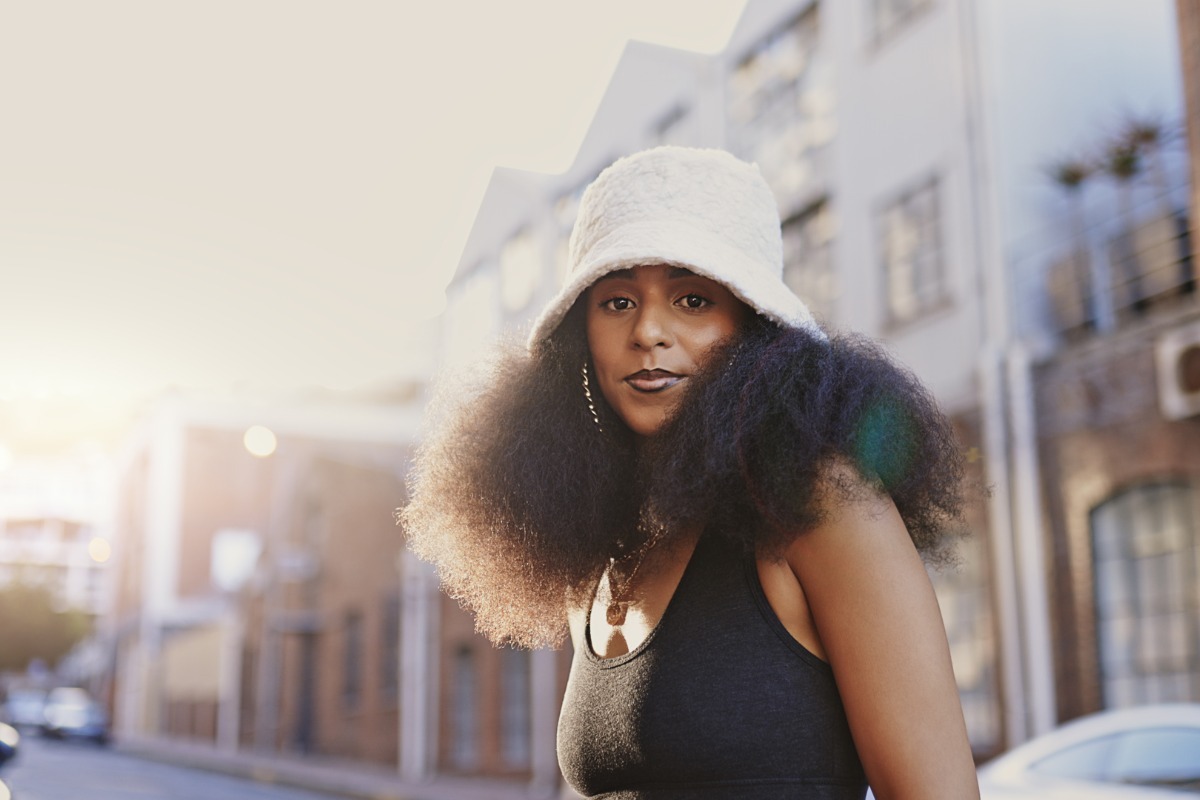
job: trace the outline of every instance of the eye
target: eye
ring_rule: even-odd
[[[689,293],[680,299],[680,303],[689,309],[699,309],[711,305],[711,301],[701,295],[694,293]]]
[[[633,307],[633,303],[630,298],[618,296],[611,298],[600,303],[601,307],[609,310],[618,311],[628,310]]]

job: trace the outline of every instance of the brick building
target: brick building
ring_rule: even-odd
[[[404,499],[404,480],[419,419],[414,390],[401,397],[365,401],[317,401],[286,406],[208,402],[185,398],[166,399],[130,443],[123,460],[115,519],[117,578],[115,614],[106,622],[116,655],[112,693],[118,735],[189,738],[223,747],[326,754],[397,764],[399,749],[399,654],[402,539],[391,514]]]
[[[1200,701],[1200,600],[1193,591],[1200,578],[1200,306],[1197,296],[1197,219],[1200,191],[1200,3],[1178,0],[1177,8],[1187,152],[1141,152],[1142,164],[1125,186],[1134,199],[1121,204],[1092,203],[1085,224],[1065,247],[1071,254],[1046,268],[1052,286],[1054,270],[1072,262],[1079,271],[1050,295],[1051,340],[1042,350],[1035,369],[1037,425],[1050,559],[1058,717],[1066,720],[1094,710],[1165,701]],[[1094,175],[1078,190],[1103,193],[1102,175]],[[1154,146],[1175,149],[1170,135]]]
[[[1152,309],[1140,323],[1070,347],[1038,367],[1038,422],[1051,558],[1059,718],[1069,719],[1091,711],[1155,702],[1200,701],[1200,604],[1194,590],[1200,576],[1200,400],[1182,414],[1163,406],[1161,386],[1184,366],[1179,337],[1200,353],[1200,309],[1193,289],[1169,309]],[[1190,368],[1191,394],[1200,399],[1200,373],[1194,363]]]

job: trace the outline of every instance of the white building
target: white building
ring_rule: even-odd
[[[96,616],[107,612],[109,600],[111,533],[105,525],[112,470],[108,459],[96,452],[81,451],[73,454],[32,458],[0,468],[0,588],[16,581],[46,587],[58,608],[77,610]]]
[[[108,541],[97,535],[94,523],[57,517],[0,519],[0,589],[16,582],[45,588],[50,594],[56,607],[61,610],[78,610],[93,616],[101,615],[107,608],[107,563],[110,551]]]
[[[961,571],[936,576],[974,749],[981,758],[1055,725],[1056,705],[1031,389],[1031,355],[1013,333],[1013,310],[1045,292],[1035,275],[1012,280],[1010,250],[1043,220],[1050,192],[1036,193],[1040,164],[1076,142],[1063,140],[1063,129],[1080,130],[1079,118],[1091,113],[1097,122],[1128,98],[1116,92],[1144,86],[1137,98],[1160,97],[1171,114],[1174,40],[1171,5],[1164,0],[1107,0],[1090,4],[1005,0],[750,0],[725,51],[712,57],[638,43],[629,44],[572,167],[559,176],[498,169],[492,178],[448,294],[445,337],[446,359],[457,362],[500,332],[525,329],[557,285],[565,265],[566,242],[583,187],[614,157],[663,142],[723,147],[760,164],[775,192],[783,219],[786,279],[828,325],[878,337],[925,381],[955,423],[971,461],[994,491],[989,505],[976,509]],[[1093,81],[1097,64],[1121,79],[1104,88]]]

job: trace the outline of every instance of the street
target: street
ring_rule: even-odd
[[[7,782],[16,800],[209,800],[215,797],[236,798],[240,800],[329,800],[330,795],[260,783],[244,779],[145,760],[85,742],[49,741],[32,733],[22,736],[19,753],[15,760],[0,770],[0,778]]]

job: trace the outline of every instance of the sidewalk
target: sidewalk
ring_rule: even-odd
[[[558,796],[558,788],[534,790],[527,784],[508,784],[494,780],[439,777],[428,783],[413,784],[402,781],[393,770],[375,764],[313,756],[295,756],[246,752],[229,753],[202,743],[158,739],[123,737],[113,742],[114,749],[129,755],[191,768],[223,773],[264,783],[301,788],[357,800],[547,800]]]

